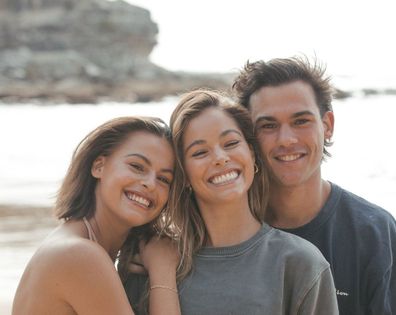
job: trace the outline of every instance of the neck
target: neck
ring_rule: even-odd
[[[242,202],[234,203],[211,205],[205,205],[198,202],[208,233],[208,241],[207,245],[215,247],[221,247],[235,245],[251,238],[261,227],[261,223],[256,220],[251,213],[247,200],[247,199]]]
[[[270,191],[269,210],[267,213],[266,221],[274,227],[287,229],[300,227],[308,223],[317,216],[323,206],[328,198],[331,188],[330,183],[320,178],[317,180],[301,185],[291,187],[287,187],[273,183],[270,184],[271,189]]]
[[[117,256],[118,252],[125,240],[130,229],[121,227],[117,222],[106,220],[101,216],[99,211],[96,211],[93,217],[88,220],[94,232],[97,239],[98,244],[102,246],[106,251],[114,262]]]

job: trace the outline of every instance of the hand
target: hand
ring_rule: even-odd
[[[138,253],[134,255],[128,267],[129,272],[137,274],[146,274],[148,273],[143,264],[139,253]]]
[[[178,252],[177,245],[170,238],[166,237],[160,238],[154,236],[148,243],[142,242],[140,244],[140,255],[142,262],[149,274],[149,284],[150,288],[149,293],[149,313],[153,315],[160,314],[171,314],[180,315],[181,313],[177,291],[176,272],[180,260]]]
[[[140,246],[140,258],[143,265],[150,275],[153,272],[176,272],[180,259],[178,251],[177,246],[174,241],[167,237],[158,238],[154,237],[147,243],[142,241],[139,246]]]

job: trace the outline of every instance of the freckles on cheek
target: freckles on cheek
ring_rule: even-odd
[[[259,148],[263,154],[265,154],[267,150],[268,152],[269,142],[267,138],[267,140],[263,137],[259,137],[261,136],[257,137]]]
[[[190,180],[190,179],[194,172],[194,166],[189,163],[185,163],[184,168],[187,179]]]

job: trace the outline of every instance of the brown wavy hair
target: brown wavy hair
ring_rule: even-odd
[[[247,110],[234,102],[227,96],[219,92],[208,90],[196,90],[183,94],[180,101],[170,117],[170,125],[172,133],[172,138],[176,156],[176,161],[174,182],[170,192],[170,196],[168,201],[170,213],[179,236],[179,248],[181,256],[181,261],[178,270],[178,280],[182,279],[190,272],[192,265],[192,256],[207,242],[207,231],[196,201],[189,187],[188,180],[184,168],[183,135],[190,122],[207,108],[214,107],[221,110],[234,120],[242,132],[245,139],[254,151],[255,162],[259,171],[255,174],[253,182],[248,192],[248,198],[251,213],[257,221],[263,223],[268,200],[268,174],[263,162],[256,138],[254,134],[254,128],[249,114]]]
[[[170,129],[160,118],[146,117],[121,117],[110,120],[101,125],[92,131],[79,143],[72,156],[71,162],[57,196],[55,207],[55,216],[59,219],[67,220],[93,216],[96,208],[95,193],[95,188],[98,180],[92,176],[91,169],[94,161],[100,156],[109,156],[126,140],[131,133],[138,131],[144,131],[162,138],[166,139],[172,147]],[[170,219],[168,215],[167,206],[166,204],[159,217],[153,221],[141,226],[131,229],[127,239],[121,249],[121,254],[118,258],[118,268],[121,278],[125,279],[128,272],[127,268],[132,255],[137,251],[138,241],[141,239],[148,239],[152,236],[160,231],[166,230],[170,223]]]

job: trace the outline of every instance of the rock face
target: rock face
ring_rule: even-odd
[[[228,85],[228,80],[221,76],[190,75],[170,72],[155,65],[149,61],[149,56],[155,46],[158,27],[151,19],[149,11],[129,4],[123,1],[91,0],[0,0],[0,98],[7,101],[24,101],[32,99],[66,102],[96,102],[100,100],[125,101],[147,101],[202,85],[214,88],[222,88]]]

